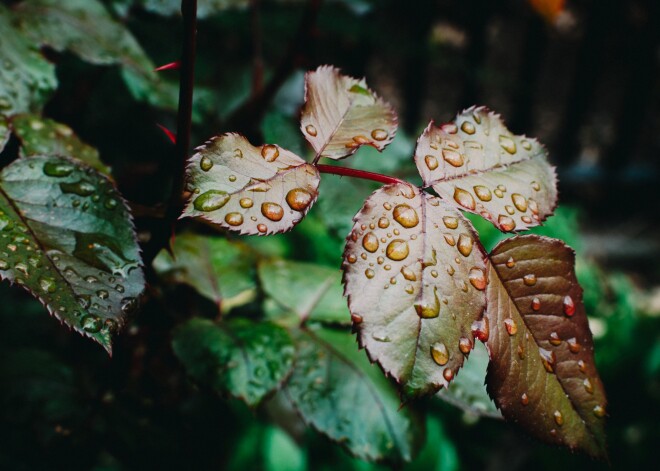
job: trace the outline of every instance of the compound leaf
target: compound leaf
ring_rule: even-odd
[[[256,406],[269,393],[277,389],[290,371],[293,364],[294,346],[288,333],[285,329],[268,322],[255,322],[242,318],[216,323],[206,319],[194,318],[177,328],[174,333],[173,346],[174,351],[189,373],[196,381],[209,386],[218,392],[225,393],[242,400],[250,407]]]
[[[434,392],[450,383],[473,346],[472,324],[482,316],[485,305],[485,257],[470,223],[452,206],[409,185],[401,183],[386,186],[374,192],[354,219],[355,224],[347,240],[343,263],[345,288],[354,325],[359,335],[359,343],[366,348],[370,358],[378,362],[386,373],[394,377],[402,386],[405,396]]]
[[[361,459],[397,462],[413,460],[421,444],[424,428],[422,422],[408,406],[400,409],[396,390],[375,366],[370,364],[363,354],[358,351],[351,335],[347,333],[323,328],[300,331],[296,337],[297,354],[294,370],[285,387],[285,392],[301,415],[305,422]]]
[[[461,209],[478,214],[490,221],[499,229],[506,232],[524,230],[538,225],[552,213],[556,205],[557,195],[555,169],[547,162],[547,152],[535,139],[514,135],[506,129],[499,115],[483,107],[473,107],[458,114],[454,122],[437,127],[431,122],[419,139],[415,153],[415,162],[426,186],[431,186],[446,201],[456,205]]]
[[[337,160],[350,156],[362,145],[369,145],[381,150],[393,140],[397,127],[397,115],[389,105],[368,88],[364,79],[360,80],[340,74],[339,70],[330,66],[321,66],[314,71],[307,72],[305,82],[305,102],[301,117],[301,129],[305,137],[314,149],[317,155]]]
[[[268,144],[257,147],[252,146],[245,137],[235,134],[225,134],[214,138],[199,148],[197,153],[190,158],[188,166],[188,180],[192,196],[188,202],[181,217],[198,217],[215,225],[245,234],[273,234],[289,230],[303,218],[318,196],[319,174],[315,167],[306,163],[298,156],[276,145]]]
[[[529,433],[548,442],[583,450],[596,457],[605,457],[604,417],[606,404],[605,393],[594,363],[592,338],[582,300],[582,292],[574,272],[575,253],[561,241],[540,236],[530,235],[507,239],[494,248],[490,255],[487,317],[490,332],[487,342],[491,360],[487,379],[488,389],[505,418],[516,421]]]
[[[111,334],[123,325],[127,315],[132,312],[144,287],[139,250],[128,210],[121,197],[108,180],[96,171],[63,157],[34,156],[28,159],[19,159],[3,169],[0,175],[0,277],[22,286],[40,300],[52,315],[82,334],[94,339],[111,352]]]

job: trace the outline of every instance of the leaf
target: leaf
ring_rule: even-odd
[[[22,32],[12,26],[13,13],[0,3],[0,35],[3,39],[0,43],[0,57],[2,57],[2,67],[0,67],[0,116],[10,116],[14,114],[39,110],[43,105],[56,87],[57,83],[54,66],[41,55],[36,47],[26,38]]]
[[[227,322],[215,323],[207,319],[194,318],[177,328],[174,333],[173,345],[174,351],[189,373],[195,380],[207,385],[219,392],[225,392],[243,401],[250,407],[256,406],[269,393],[277,389],[293,366],[294,346],[286,330],[268,322],[255,322],[241,318],[234,319]]]
[[[164,250],[154,259],[153,266],[158,274],[178,283],[183,283],[192,287],[203,296],[221,306],[223,312],[228,312],[233,308],[244,304],[252,300],[256,293],[256,283],[254,279],[254,269],[255,257],[248,247],[219,237],[188,234],[177,234],[172,249],[174,257]]]
[[[111,170],[101,162],[98,151],[79,139],[68,126],[46,118],[35,115],[23,114],[12,117],[11,124],[12,130],[21,142],[21,156],[28,157],[36,155],[58,155],[78,159],[102,173],[109,174]]]
[[[487,349],[481,342],[477,342],[460,372],[449,387],[438,392],[437,397],[463,410],[473,416],[481,416],[498,419],[503,418],[486,391],[485,381],[489,359]]]
[[[122,327],[126,318],[137,306],[137,300],[144,287],[139,250],[128,210],[121,197],[108,180],[93,170],[64,157],[35,156],[28,159],[19,159],[3,169],[0,175],[0,277],[22,286],[40,300],[52,315],[81,333],[95,340],[111,353],[111,334]]]
[[[306,163],[298,156],[276,145],[268,144],[255,148],[242,136],[235,134],[225,134],[216,137],[197,149],[197,153],[190,158],[188,165],[188,182],[193,195],[188,202],[181,217],[198,217],[215,225],[245,234],[272,234],[289,230],[303,218],[318,196],[319,174],[315,167]]]
[[[223,11],[230,9],[243,9],[248,7],[249,0],[198,0],[197,17],[203,19]],[[164,16],[180,15],[181,9],[181,0],[138,0],[138,3],[147,11]]]
[[[314,71],[306,73],[305,86],[305,102],[301,117],[301,129],[305,137],[314,149],[317,155],[337,160],[350,156],[362,145],[369,145],[381,150],[393,140],[398,124],[396,113],[388,104],[368,88],[364,79],[360,80],[340,74],[339,70],[330,66],[321,66]]]
[[[297,352],[295,368],[285,387],[285,391],[305,421],[321,433],[340,444],[352,454],[365,460],[410,461],[415,456],[421,444],[423,433],[422,422],[409,407],[399,409],[399,403],[395,389],[381,373],[357,350],[351,335],[343,332],[319,329],[301,331],[296,337]]]
[[[0,153],[3,151],[5,146],[9,140],[11,133],[8,123],[5,117],[0,116]]]
[[[295,312],[302,320],[306,320],[340,324],[350,324],[350,316],[343,297],[343,290],[341,282],[341,271],[310,263],[292,262],[281,260],[272,260],[260,264],[258,268],[259,277],[265,293],[276,301],[284,308]]]
[[[534,139],[511,134],[506,128],[498,115],[484,107],[472,107],[458,114],[454,122],[435,127],[432,121],[419,138],[415,154],[415,162],[426,186],[431,186],[446,201],[464,210],[478,214],[490,221],[500,230],[506,232],[524,230],[538,225],[550,215],[556,206],[557,195],[555,169],[547,162],[547,151]]]
[[[374,192],[354,219],[355,225],[347,240],[343,263],[345,288],[355,328],[358,332],[360,345],[366,348],[370,358],[380,364],[386,374],[393,376],[403,387],[404,396],[414,396],[433,392],[449,384],[473,346],[472,324],[481,316],[485,306],[485,258],[471,225],[450,205],[407,184],[392,184]]]
[[[506,419],[516,421],[529,433],[545,441],[585,451],[594,457],[605,458],[604,416],[606,404],[605,393],[594,363],[592,338],[582,300],[582,292],[574,273],[574,252],[561,241],[533,235],[507,239],[498,245],[490,254],[487,319],[491,330],[487,343],[491,360],[487,377],[488,390]]]

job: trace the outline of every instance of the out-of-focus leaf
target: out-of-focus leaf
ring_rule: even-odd
[[[557,197],[555,169],[547,162],[547,152],[535,139],[513,135],[504,125],[500,116],[483,107],[473,107],[458,114],[454,122],[435,127],[432,121],[419,139],[415,153],[415,162],[426,186],[431,186],[444,200],[456,205],[461,209],[478,214],[490,221],[499,229],[506,232],[523,230],[538,225],[554,211]]]
[[[230,9],[245,9],[249,4],[249,0],[198,0],[197,14],[198,18],[202,19],[223,11]],[[181,11],[181,0],[137,0],[137,3],[142,6],[145,10],[161,15],[166,16],[180,15]]]
[[[460,408],[470,415],[479,416],[502,419],[502,416],[489,396],[486,389],[485,381],[489,359],[487,349],[481,342],[477,342],[465,363],[456,378],[449,387],[440,391],[437,396],[450,404]]]
[[[32,42],[28,40],[22,32],[12,26],[13,13],[0,3],[0,35],[3,39],[0,43],[0,56],[2,60],[0,71],[0,115],[9,116],[20,113],[39,111],[57,85],[54,66],[42,56]]]
[[[261,263],[258,270],[259,276],[265,293],[286,309],[296,312],[301,319],[306,320],[342,324],[350,324],[350,316],[343,295],[343,288],[341,282],[341,271],[310,263],[292,262],[281,260],[274,260]]]
[[[452,206],[407,184],[387,185],[371,195],[360,212],[354,217],[355,225],[347,240],[343,265],[349,307],[361,346],[365,347],[371,359],[378,362],[386,373],[394,377],[403,387],[405,395],[418,395],[433,392],[449,384],[473,347],[472,324],[482,315],[485,305],[486,280],[484,255],[472,227]]]
[[[0,153],[2,152],[11,135],[11,132],[7,120],[4,116],[0,116]]]
[[[382,460],[396,462],[412,460],[419,448],[423,435],[423,424],[409,407],[399,409],[399,401],[394,387],[382,374],[375,365],[371,365],[362,353],[358,351],[351,335],[347,333],[320,328],[299,332],[296,337],[297,351],[296,362],[293,372],[286,385],[285,390],[304,420],[318,431],[340,444],[355,456],[369,460]]]
[[[210,387],[219,392],[225,393],[242,400],[250,407],[258,405],[265,396],[279,387],[293,365],[294,346],[287,331],[269,322],[254,322],[243,318],[217,323],[205,319],[193,318],[175,330],[173,342],[174,351],[190,375],[197,381]]]
[[[456,446],[448,435],[439,419],[429,414],[426,418],[426,425],[427,435],[426,442],[419,455],[414,462],[404,468],[407,471],[458,471],[460,468],[460,462]]]
[[[319,156],[334,159],[341,159],[351,155],[362,145],[369,145],[381,150],[393,140],[397,127],[397,115],[391,107],[368,88],[364,79],[360,80],[340,74],[339,70],[330,66],[322,66],[307,74],[305,84],[305,103],[301,116],[301,129],[305,137]]]
[[[199,293],[217,304],[226,312],[250,301],[255,297],[256,284],[254,278],[255,257],[253,252],[241,244],[229,241],[221,237],[190,234],[180,234],[176,238],[172,247],[174,258],[165,249],[155,258],[153,265],[156,272],[168,279],[191,286]]]
[[[226,134],[214,138],[203,146],[190,158],[188,166],[188,177],[189,187],[193,194],[187,204],[181,217],[198,217],[215,225],[245,234],[272,234],[289,230],[303,218],[317,198],[320,178],[317,168],[306,163],[298,156],[276,145],[268,144],[257,147],[252,146],[244,137],[236,134]]]
[[[265,471],[303,471],[307,470],[307,458],[303,449],[294,442],[290,436],[280,429],[276,427],[268,427],[265,434],[263,447],[264,449],[265,467]]]
[[[78,159],[102,173],[109,174],[109,168],[102,163],[97,150],[79,139],[68,126],[49,119],[34,115],[24,114],[12,117],[11,122],[12,130],[21,142],[21,156],[28,157],[36,155],[58,155]]]
[[[127,315],[133,311],[144,288],[144,282],[139,251],[128,209],[118,193],[107,179],[95,171],[62,157],[35,156],[28,159],[19,159],[3,169],[0,175],[0,277],[22,286],[43,303],[50,313],[82,334],[94,339],[111,352],[111,334],[123,325]]]
[[[582,300],[582,292],[574,273],[574,252],[561,241],[533,235],[507,239],[498,245],[490,254],[487,316],[490,331],[487,343],[491,360],[488,372],[488,390],[506,419],[516,421],[529,433],[548,442],[583,450],[595,457],[606,456],[605,445],[604,421],[606,402],[604,390],[594,363],[592,338]]]

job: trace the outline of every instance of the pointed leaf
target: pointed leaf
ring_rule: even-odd
[[[9,116],[14,114],[39,110],[56,87],[57,83],[54,66],[43,57],[35,46],[25,36],[23,32],[12,26],[13,12],[0,3],[0,35],[3,39],[0,43],[0,56],[2,60],[2,67],[0,67],[0,115]]]
[[[256,286],[254,274],[255,257],[248,247],[238,243],[229,241],[221,237],[194,235],[196,234],[178,234],[175,239],[172,249],[174,257],[165,249],[154,259],[153,266],[158,274],[178,283],[184,283],[192,287],[203,296],[221,306],[223,312],[229,312],[232,308],[245,304],[255,298]]]
[[[110,174],[110,169],[101,162],[98,151],[82,141],[73,133],[72,129],[65,125],[52,120],[35,115],[23,114],[12,117],[11,124],[12,130],[21,142],[21,155],[29,157],[35,155],[56,155],[76,158],[99,171],[105,174]]]
[[[309,263],[293,262],[282,260],[274,260],[259,264],[258,270],[261,283],[266,294],[276,301],[284,308],[295,312],[303,320],[316,321],[337,324],[350,324],[350,316],[343,295],[343,290],[341,282],[341,274],[339,270]]]
[[[358,351],[351,335],[347,333],[320,328],[299,332],[296,338],[297,354],[294,370],[285,387],[285,391],[305,421],[321,433],[340,444],[354,455],[362,459],[397,462],[411,460],[420,449],[423,427],[421,421],[408,406],[400,409],[396,390],[374,365],[370,365],[366,358]]]
[[[173,350],[193,378],[219,392],[225,392],[236,398],[243,400],[250,407],[256,406],[269,393],[279,387],[293,365],[294,349],[293,343],[286,330],[268,322],[254,322],[246,319],[238,318],[228,322],[214,323],[208,319],[193,318],[174,331]]]
[[[419,139],[415,153],[415,162],[426,186],[431,186],[446,201],[464,210],[478,214],[490,221],[501,231],[518,231],[537,226],[551,214],[556,206],[557,195],[555,169],[547,162],[547,151],[535,139],[514,135],[506,129],[499,115],[483,107],[473,108],[460,112],[454,122],[437,127],[431,122]]]
[[[433,392],[449,384],[473,346],[472,324],[481,316],[485,305],[485,256],[469,222],[455,209],[441,200],[406,184],[387,185],[372,194],[354,219],[355,225],[347,240],[343,266],[349,306],[361,345],[366,348],[370,358],[378,362],[386,373],[402,384],[405,395],[416,395]]]
[[[594,363],[592,337],[582,301],[582,292],[574,272],[575,253],[561,241],[533,235],[507,239],[499,244],[490,254],[487,318],[489,322],[490,334],[487,343],[491,359],[487,381],[489,391],[505,418],[516,421],[528,432],[545,441],[583,450],[596,457],[605,457],[604,419],[606,403],[604,391]]]
[[[393,140],[397,127],[397,115],[389,105],[368,88],[364,79],[360,80],[340,74],[339,70],[330,66],[322,66],[306,74],[305,89],[305,103],[301,117],[301,130],[314,149],[317,155],[333,159],[341,159],[351,155],[361,146],[366,144],[381,150]]]
[[[215,225],[245,234],[272,234],[289,230],[303,218],[318,196],[319,174],[315,167],[306,163],[298,156],[276,145],[269,144],[254,148],[243,136],[235,134],[225,134],[214,138],[203,146],[191,158],[188,165],[188,179],[190,189],[193,193],[181,217],[198,217]]]
[[[128,210],[121,197],[108,180],[93,170],[63,157],[34,156],[28,159],[19,159],[3,169],[0,176],[0,276],[22,286],[40,300],[53,315],[79,332],[94,339],[110,351],[111,334],[125,323],[126,316],[133,311],[144,286],[139,250]]]

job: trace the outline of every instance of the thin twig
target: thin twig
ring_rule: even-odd
[[[408,184],[407,182],[391,176],[345,167],[333,166],[320,164],[315,166],[319,172],[324,173],[363,179],[369,180],[385,184]]]

